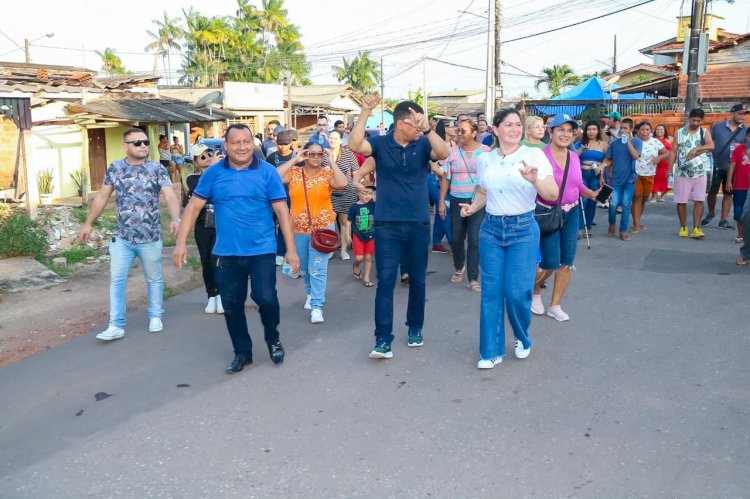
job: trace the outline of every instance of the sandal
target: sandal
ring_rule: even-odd
[[[629,241],[631,238],[629,234],[621,232],[619,238],[624,241]]]
[[[465,269],[465,268],[460,269],[462,270],[454,270],[454,272],[450,280],[453,283],[458,283],[462,281],[463,276]]]
[[[742,256],[739,256],[736,262],[737,265],[740,266],[747,266],[749,261]]]
[[[631,233],[635,234],[640,233],[643,229],[639,226],[635,226],[631,231]]]
[[[481,291],[481,285],[476,281],[470,281],[467,287],[470,291],[478,293],[482,292]]]
[[[360,281],[362,277],[361,276],[361,269],[360,272],[357,272],[353,270],[353,276],[356,281]]]
[[[738,237],[734,239],[734,241],[736,244],[740,244],[744,243],[744,239],[742,237]]]
[[[363,283],[364,286],[370,288],[368,287],[373,287],[374,283],[371,281],[365,280]]]

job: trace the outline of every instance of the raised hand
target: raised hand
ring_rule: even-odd
[[[380,96],[377,92],[373,93],[367,95],[363,97],[361,109],[370,111],[376,107],[377,107],[380,101]]]
[[[411,124],[421,131],[426,133],[430,129],[430,125],[428,119],[424,114],[416,112],[413,108],[409,108],[410,117],[404,121]]]
[[[538,176],[538,169],[534,166],[527,163],[525,159],[522,160],[523,166],[519,170],[523,178],[529,182],[533,184],[537,180]]]

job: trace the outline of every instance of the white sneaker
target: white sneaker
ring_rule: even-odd
[[[524,359],[528,357],[530,353],[530,347],[526,349],[524,348],[522,343],[520,340],[516,340],[515,353],[516,358],[520,359]]]
[[[216,314],[224,314],[224,311],[220,295],[218,295],[214,298],[216,298]]]
[[[348,260],[350,260],[350,256],[348,252],[345,250],[341,250],[341,259],[345,261]]]
[[[150,319],[148,331],[153,333],[162,331],[164,328],[161,318],[155,317],[151,319]]]
[[[537,315],[543,315],[545,312],[544,306],[540,295],[533,295],[532,299],[531,308],[531,312]]]
[[[123,337],[125,333],[124,329],[113,325],[109,325],[109,327],[104,331],[96,335],[96,338],[101,340],[108,341],[115,340]]]
[[[324,322],[324,318],[321,310],[319,309],[313,309],[311,312],[311,323],[314,324],[322,323]]]
[[[311,301],[311,296],[312,295],[308,294],[304,305],[304,309],[308,310],[312,310]]]
[[[547,315],[559,321],[568,321],[570,318],[568,314],[563,311],[559,305],[554,306],[550,306],[547,312]]]
[[[284,257],[282,256],[278,256],[278,254],[275,258],[275,262],[276,266],[280,266],[283,265],[284,261]]]
[[[478,369],[492,369],[498,364],[502,362],[502,357],[496,357],[493,359],[488,360],[482,359],[480,359],[477,364]]]
[[[204,310],[204,312],[208,314],[212,314],[216,313],[217,306],[216,305],[216,297],[208,297],[208,302]]]

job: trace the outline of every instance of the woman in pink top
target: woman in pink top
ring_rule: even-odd
[[[561,200],[563,212],[563,221],[561,229],[553,234],[541,238],[540,243],[542,258],[534,289],[531,309],[534,314],[542,315],[545,311],[541,296],[541,283],[555,273],[551,302],[547,315],[559,321],[568,321],[569,317],[560,306],[561,300],[569,284],[573,268],[578,238],[580,211],[580,196],[595,199],[600,190],[593,191],[585,186],[582,179],[582,172],[578,155],[568,149],[578,127],[577,122],[565,115],[557,115],[549,125],[551,139],[550,144],[542,150],[552,165],[554,178],[558,186],[562,187],[565,165],[569,161],[568,174]],[[536,203],[550,207],[555,205],[558,201],[538,198]]]

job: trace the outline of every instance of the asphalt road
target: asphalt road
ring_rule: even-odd
[[[0,370],[0,498],[137,497],[742,497],[750,497],[750,354],[749,271],[734,264],[737,253],[733,232],[709,227],[704,241],[678,239],[673,204],[649,204],[643,221],[650,229],[627,242],[607,238],[605,213],[599,210],[591,251],[580,244],[572,285],[562,305],[572,319],[561,324],[548,317],[536,317],[531,328],[535,345],[529,358],[520,362],[512,356],[513,335],[506,337],[510,355],[492,371],[477,370],[479,296],[449,281],[451,258],[447,255],[430,255],[424,347],[407,349],[405,327],[398,327],[392,360],[376,361],[366,358],[372,344],[374,290],[352,281],[349,263],[332,260],[324,325],[310,325],[301,282],[279,276],[285,363],[276,367],[266,355],[257,311],[247,312],[255,345],[255,363],[233,377],[223,373],[232,351],[222,317],[205,315],[202,289],[167,301],[164,333],[148,334],[145,308],[130,312],[126,338],[106,344],[93,338],[102,325],[76,340]],[[397,287],[395,324],[404,323],[407,290]]]

